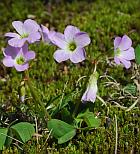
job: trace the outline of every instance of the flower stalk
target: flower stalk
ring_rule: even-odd
[[[40,101],[39,97],[38,99],[38,94],[37,94],[32,86],[32,84],[29,77],[29,72],[27,71],[25,71],[26,82],[30,90],[32,96],[36,106],[37,108],[39,104],[40,106],[42,111],[45,115],[45,116],[49,121],[51,118],[51,117],[47,111],[45,107],[45,106],[42,101]]]

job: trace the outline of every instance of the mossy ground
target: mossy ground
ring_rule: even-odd
[[[112,0],[78,1],[66,2],[59,1],[46,3],[42,0],[2,0],[0,3],[0,43],[1,49],[0,58],[3,59],[2,48],[6,46],[6,39],[2,36],[7,32],[13,30],[11,23],[15,20],[24,20],[33,16],[38,23],[46,25],[55,30],[63,32],[66,25],[71,24],[78,27],[83,31],[87,31],[93,41],[86,49],[87,57],[86,61],[76,65],[69,62],[65,62],[60,64],[56,63],[53,58],[53,54],[56,48],[43,43],[38,43],[29,47],[36,52],[36,59],[31,63],[30,74],[31,77],[38,93],[38,97],[40,97],[44,103],[50,102],[54,99],[53,104],[59,104],[63,90],[65,95],[64,99],[70,103],[76,104],[77,100],[81,98],[81,90],[86,88],[84,79],[80,81],[78,88],[75,86],[79,77],[86,75],[94,70],[94,60],[100,56],[101,62],[97,65],[97,70],[101,76],[108,75],[115,79],[118,84],[105,85],[105,82],[114,82],[112,79],[100,78],[98,82],[99,90],[98,94],[107,102],[107,107],[103,106],[101,102],[97,99],[94,104],[87,104],[94,113],[98,114],[102,121],[101,127],[99,129],[86,132],[78,131],[76,137],[69,142],[62,145],[58,145],[56,140],[50,137],[46,142],[47,135],[49,134],[42,130],[38,130],[43,134],[38,143],[35,137],[30,141],[24,145],[19,145],[23,150],[14,144],[12,144],[10,148],[2,152],[3,154],[18,153],[34,154],[35,153],[53,153],[57,154],[62,153],[82,154],[91,153],[114,153],[116,129],[115,124],[115,114],[117,118],[118,130],[118,153],[140,153],[140,115],[139,104],[137,104],[135,108],[128,112],[116,106],[113,101],[115,101],[121,105],[128,107],[133,104],[136,99],[139,95],[138,92],[135,93],[133,98],[122,90],[129,84],[135,85],[132,76],[140,82],[138,72],[137,74],[138,68],[134,62],[132,67],[128,70],[124,69],[120,66],[115,66],[113,62],[113,40],[115,36],[120,36],[127,34],[133,41],[133,48],[140,42],[140,11],[139,13],[140,4],[140,0],[120,0],[116,1]],[[34,122],[35,116],[34,114],[35,108],[32,104],[32,100],[26,100],[25,104],[19,103],[17,95],[18,93],[18,86],[24,74],[18,73],[13,69],[5,68],[1,63],[0,68],[0,107],[1,123],[8,117],[9,123],[16,119],[20,121],[27,121]],[[39,121],[39,128],[43,128],[45,126]],[[54,100],[58,95],[60,98]],[[66,118],[62,116],[59,118],[63,119]],[[61,113],[66,112],[63,109]],[[64,91],[64,86],[66,86],[65,91]]]

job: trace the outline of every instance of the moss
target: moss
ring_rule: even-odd
[[[118,124],[118,153],[130,153],[133,149],[134,153],[139,153],[140,140],[139,123],[139,109],[137,108],[129,112],[127,112],[115,106],[110,100],[112,99],[118,101],[122,105],[129,107],[135,101],[122,94],[122,90],[128,83],[133,84],[133,80],[130,80],[134,73],[133,68],[127,71],[120,66],[114,66],[113,59],[113,40],[115,36],[126,34],[132,38],[134,48],[140,39],[139,30],[139,9],[140,1],[138,0],[133,1],[129,0],[121,1],[116,2],[112,0],[104,1],[99,1],[99,0],[88,3],[85,1],[73,1],[70,3],[63,2],[55,4],[51,3],[46,5],[42,0],[16,0],[7,0],[0,3],[0,43],[1,47],[7,47],[3,35],[5,33],[13,30],[11,23],[14,20],[24,20],[31,15],[34,17],[37,22],[45,24],[54,29],[63,32],[66,25],[71,24],[77,26],[83,31],[88,32],[93,42],[86,49],[87,57],[86,61],[79,64],[72,64],[68,61],[61,64],[56,63],[53,58],[53,54],[56,48],[44,43],[35,44],[30,46],[31,50],[36,51],[37,57],[31,64],[30,75],[33,80],[34,85],[39,97],[46,105],[52,102],[56,107],[60,101],[65,84],[66,86],[64,99],[65,99],[74,106],[78,100],[79,101],[82,94],[82,89],[86,89],[85,79],[80,80],[78,87],[75,86],[77,81],[81,76],[88,75],[89,71],[92,75],[94,68],[94,63],[98,58],[101,62],[97,65],[97,70],[101,76],[108,75],[114,78],[119,84],[119,90],[115,85],[109,86],[105,86],[105,82],[109,82],[107,78],[101,78],[98,80],[99,94],[104,100],[108,102],[108,108],[104,107],[98,99],[94,104],[87,104],[91,111],[99,115],[102,121],[102,124],[100,129],[84,132],[78,131],[76,137],[69,142],[62,145],[58,145],[56,140],[50,136],[47,142],[45,141],[49,134],[44,131],[40,130],[43,136],[37,145],[35,137],[24,145],[19,145],[24,149],[22,150],[17,146],[13,145],[8,149],[3,151],[2,154],[11,153],[25,153],[29,154],[42,153],[53,153],[57,154],[62,153],[70,154],[103,153],[113,153],[115,148],[115,121],[114,116],[116,113]],[[17,118],[21,121],[25,119],[33,122],[36,114],[36,109],[32,103],[32,99],[29,99],[22,105],[18,98],[18,86],[25,74],[15,72],[16,70],[3,67],[0,66],[3,73],[0,76],[0,110],[1,116],[7,117],[11,121]],[[39,124],[39,128],[44,128],[40,119]],[[30,95],[27,87],[27,99]],[[123,99],[119,99],[120,96],[127,97]],[[1,51],[0,58],[2,59],[3,56]],[[71,100],[67,99],[68,93]],[[19,113],[17,115],[17,108]],[[110,81],[114,81],[111,78]]]

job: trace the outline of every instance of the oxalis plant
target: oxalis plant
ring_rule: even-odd
[[[29,71],[30,67],[29,62],[37,57],[35,51],[31,51],[28,49],[29,45],[42,40],[53,46],[57,46],[59,48],[54,52],[53,56],[55,60],[58,64],[64,61],[69,60],[73,63],[78,64],[86,59],[86,54],[85,47],[89,45],[91,41],[89,35],[85,32],[81,31],[77,27],[70,25],[66,27],[63,34],[59,32],[51,31],[46,27],[42,25],[37,24],[34,20],[28,19],[23,22],[17,21],[12,22],[13,27],[15,28],[16,32],[9,32],[4,35],[8,38],[8,43],[7,47],[3,51],[4,57],[2,61],[6,67],[13,67],[19,72],[23,73],[23,79],[21,82],[20,89],[20,93],[19,97],[20,101],[24,103],[27,89],[29,90],[32,97],[32,102],[39,111],[37,114],[42,120],[46,126],[52,136],[58,139],[58,143],[61,144],[66,142],[73,138],[76,134],[77,130],[86,130],[97,129],[100,125],[101,121],[98,116],[91,112],[88,108],[83,110],[78,113],[80,105],[88,102],[95,103],[96,98],[102,102],[104,106],[108,106],[107,105],[104,100],[98,95],[97,96],[98,88],[97,82],[100,75],[98,72],[98,64],[101,60],[95,60],[93,73],[91,69],[86,75],[86,82],[87,87],[82,90],[80,101],[75,104],[75,108],[73,109],[70,104],[66,103],[60,102],[57,107],[50,103],[47,105],[39,98],[35,88],[30,77]],[[7,128],[0,127],[0,150],[2,150],[4,146],[9,146],[13,139],[21,143],[26,142],[31,139],[31,138],[35,133],[34,125],[27,122],[21,122],[13,121]],[[136,56],[136,62],[140,65],[140,45],[137,46],[135,52],[132,46],[132,40],[126,35],[120,37],[115,37],[114,42],[114,61],[117,65],[121,65],[127,69],[131,68],[131,60],[134,60]],[[55,119],[55,114],[67,107],[71,108],[72,113],[62,116],[69,116],[69,123],[64,122],[60,119]],[[77,83],[84,78],[85,76],[82,76]],[[134,106],[134,105],[126,109],[128,110]]]

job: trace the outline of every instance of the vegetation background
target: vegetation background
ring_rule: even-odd
[[[56,140],[50,136],[46,143],[46,139],[49,134],[44,130],[42,130],[43,124],[39,121],[38,123],[39,131],[42,135],[37,144],[36,137],[33,137],[31,141],[22,146],[14,142],[11,147],[1,152],[2,154],[23,153],[29,154],[40,153],[53,153],[57,154],[62,153],[69,154],[114,153],[115,145],[115,128],[115,114],[117,118],[118,130],[118,153],[140,153],[140,104],[139,101],[135,108],[128,112],[113,103],[116,102],[123,106],[127,107],[131,106],[139,95],[136,84],[134,82],[135,78],[140,84],[140,68],[133,61],[133,66],[128,70],[114,64],[113,59],[113,40],[115,36],[120,36],[127,34],[133,41],[133,47],[135,48],[138,43],[140,43],[140,0],[88,0],[64,0],[29,0],[0,0],[0,59],[2,60],[3,56],[2,51],[6,46],[6,40],[4,36],[5,33],[13,30],[11,23],[15,20],[26,20],[27,18],[31,18],[35,20],[40,24],[45,25],[54,30],[63,32],[66,26],[70,24],[74,25],[80,28],[80,30],[85,31],[90,35],[92,42],[90,46],[86,48],[87,57],[87,61],[75,65],[68,62],[57,64],[53,58],[53,54],[56,48],[43,43],[38,43],[29,47],[37,53],[36,60],[32,62],[30,71],[31,77],[38,92],[38,95],[44,102],[60,96],[65,93],[65,100],[76,105],[76,101],[82,96],[80,92],[73,96],[71,96],[72,92],[76,89],[75,85],[80,76],[88,75],[89,70],[93,71],[94,67],[94,61],[100,54],[102,62],[97,66],[97,70],[101,76],[111,76],[104,78],[100,78],[98,82],[99,90],[99,94],[107,103],[107,107],[102,106],[102,102],[98,98],[94,104],[89,103],[90,109],[96,114],[98,114],[102,121],[101,127],[98,129],[84,132],[78,131],[76,137],[69,142],[62,145],[58,145]],[[5,121],[7,120],[9,124],[16,119],[19,121],[27,121],[35,124],[35,120],[34,113],[30,111],[35,109],[31,103],[30,99],[24,103],[20,103],[17,96],[18,92],[18,86],[22,79],[22,74],[13,69],[5,68],[0,62],[0,126],[6,126]],[[80,81],[79,89],[85,89],[84,82]],[[62,110],[61,115],[65,114],[66,111]],[[58,103],[57,99],[53,103]],[[66,86],[65,91],[64,90],[65,84]],[[66,118],[62,116],[61,119]]]

